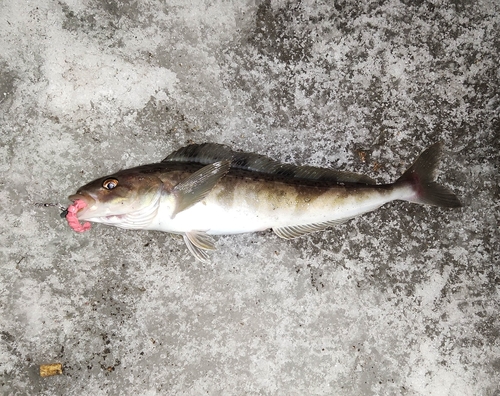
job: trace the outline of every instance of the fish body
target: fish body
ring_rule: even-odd
[[[223,146],[211,143],[184,147],[170,155],[160,163],[145,165],[125,170],[97,179],[81,188],[68,199],[85,204],[75,212],[78,220],[102,223],[128,229],[154,230],[182,234],[188,248],[198,260],[208,260],[207,250],[216,249],[211,235],[237,234],[272,229],[278,236],[288,239],[324,229],[375,209],[391,201],[399,200],[445,207],[461,207],[457,197],[448,189],[437,184],[434,180],[441,149],[441,143],[430,146],[394,184],[378,185],[366,176],[316,167],[283,164],[258,154],[237,152]]]
[[[287,183],[283,181],[271,180],[263,175],[246,175],[242,172],[228,172],[205,198],[191,207],[173,216],[175,204],[167,199],[163,202],[155,219],[146,229],[178,233],[194,230],[202,230],[210,235],[236,234],[266,230],[271,228],[276,230],[286,227],[341,221],[375,209],[387,202],[406,197],[412,193],[408,188],[394,188],[390,186],[315,185],[302,182]]]

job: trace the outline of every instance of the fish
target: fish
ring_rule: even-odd
[[[436,182],[436,174],[444,143],[439,142],[426,149],[393,184],[378,184],[370,177],[356,173],[305,165],[301,166],[279,162],[263,155],[233,150],[227,146],[214,143],[193,144],[179,149],[166,157],[163,161],[123,170],[97,179],[79,188],[69,199],[73,203],[66,212],[66,217],[71,228],[79,232],[88,230],[91,222],[133,230],[153,230],[182,235],[187,248],[196,259],[202,262],[209,262],[209,251],[217,249],[213,236],[255,232],[272,229],[277,236],[286,239],[293,239],[337,225],[396,200],[447,208],[457,208],[462,206],[458,197],[449,189]]]

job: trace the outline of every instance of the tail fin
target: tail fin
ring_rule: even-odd
[[[411,183],[415,192],[415,196],[410,201],[412,202],[450,208],[461,207],[462,205],[456,195],[451,191],[435,182],[437,167],[441,156],[441,152],[443,144],[440,142],[433,145],[424,151],[404,174],[397,180],[395,184],[407,183]]]

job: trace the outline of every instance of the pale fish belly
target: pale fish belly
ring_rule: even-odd
[[[256,180],[233,180],[229,178],[222,180],[205,199],[171,218],[172,208],[161,205],[156,218],[147,229],[178,233],[194,231],[203,231],[210,235],[222,235],[252,232],[273,228],[313,224],[338,220],[342,221],[372,211],[393,200],[406,200],[415,193],[410,185],[358,186],[353,185],[328,187],[303,186],[279,182]]]

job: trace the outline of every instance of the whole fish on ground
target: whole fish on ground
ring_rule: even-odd
[[[189,250],[200,261],[208,261],[207,251],[216,249],[212,235],[235,234],[272,229],[279,237],[289,239],[322,230],[376,209],[389,202],[399,200],[451,208],[460,207],[461,203],[453,192],[434,181],[443,143],[437,143],[425,150],[405,173],[392,184],[377,184],[367,176],[318,167],[284,164],[261,155],[234,151],[223,145],[206,143],[190,145],[175,151],[161,162],[128,169],[97,179],[82,187],[68,198],[75,203],[69,207],[66,216],[70,225],[75,231],[82,232],[90,228],[88,223],[82,225],[77,221],[90,221],[128,229],[158,230],[182,235]]]

